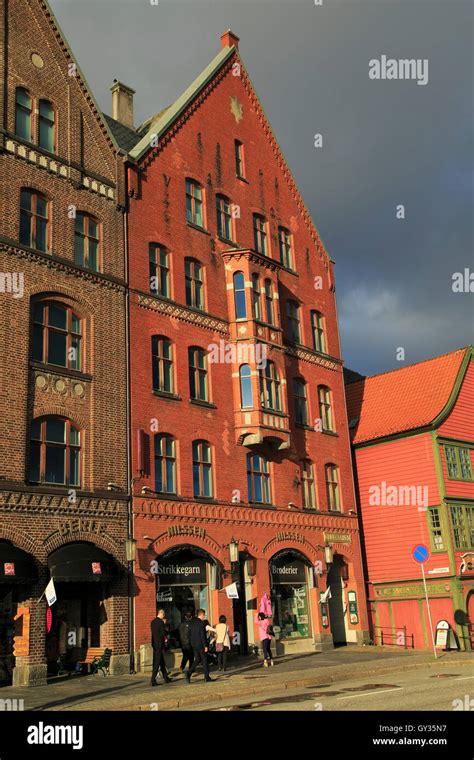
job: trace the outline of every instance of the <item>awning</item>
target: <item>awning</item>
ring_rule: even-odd
[[[69,582],[108,581],[117,576],[118,569],[117,564],[113,557],[91,543],[78,542],[64,545],[52,553],[48,558],[48,565],[51,576],[55,582]]]
[[[0,540],[0,583],[27,583],[36,580],[38,576],[37,568],[33,558],[31,555],[15,546],[8,541]]]

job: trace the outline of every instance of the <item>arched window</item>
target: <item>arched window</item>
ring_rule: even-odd
[[[176,493],[176,463],[175,440],[171,435],[162,433],[154,435],[154,454],[155,476],[155,491],[159,493]]]
[[[253,318],[258,320],[262,320],[261,299],[259,277],[258,273],[252,273],[252,308]]]
[[[261,404],[263,408],[269,409],[275,411],[282,411],[281,403],[280,382],[279,375],[274,363],[269,360],[264,368],[259,370]]]
[[[328,509],[334,511],[340,511],[341,507],[339,475],[339,468],[334,464],[330,463],[325,465],[326,477],[326,482],[328,505]]]
[[[233,228],[232,221],[231,204],[229,199],[222,195],[216,195],[216,202],[217,226],[217,232],[220,237],[228,241],[233,241]]]
[[[246,308],[245,285],[244,273],[240,272],[235,272],[233,278],[234,298],[236,319],[246,319]]]
[[[45,197],[40,193],[36,191],[28,189],[22,189],[20,196],[20,230],[19,237],[20,243],[43,252],[47,252],[49,248],[49,214],[48,203]]]
[[[55,111],[51,103],[47,100],[40,99],[39,103],[38,126],[38,143],[40,147],[52,153],[55,151]]]
[[[33,420],[30,431],[29,474],[29,482],[36,483],[80,487],[80,432],[69,420],[57,417],[50,416]]]
[[[32,111],[33,113],[32,99],[27,90],[20,87],[16,89],[15,112],[15,134],[19,137],[30,142],[33,142]]]
[[[326,341],[324,321],[323,315],[318,311],[311,311],[311,320],[313,343],[314,350],[322,353],[326,353]]]
[[[313,463],[308,458],[301,461],[301,477],[302,485],[303,507],[309,509],[316,509],[316,502],[315,489]]]
[[[190,347],[188,350],[189,374],[190,396],[191,399],[202,401],[208,401],[207,361],[206,356],[206,352],[202,349],[198,347]]]
[[[249,453],[247,456],[247,468],[248,498],[249,502],[256,503],[271,504],[269,461],[265,457],[258,454]]]
[[[274,320],[273,299],[273,289],[271,280],[265,279],[264,285],[265,303],[265,315],[266,321],[270,326],[275,324]]]
[[[170,298],[170,277],[169,254],[165,247],[154,243],[149,243],[149,267],[150,291],[160,296]]]
[[[253,397],[251,375],[251,369],[249,365],[245,364],[239,368],[241,403],[241,408],[253,408]]]
[[[334,420],[332,406],[331,390],[325,386],[318,386],[318,393],[320,417],[322,422],[322,429],[326,431],[334,431]]]
[[[293,388],[295,403],[295,422],[306,425],[308,424],[308,410],[306,388],[306,382],[301,378],[294,378],[293,383]]]
[[[33,360],[47,364],[51,364],[76,370],[81,370],[82,366],[81,345],[81,321],[72,309],[60,303],[49,301],[41,301],[33,304],[33,335],[32,356]]]
[[[186,217],[187,221],[200,227],[204,227],[203,204],[203,191],[201,185],[192,179],[186,179],[185,185],[186,189]]]
[[[186,305],[199,309],[204,309],[203,280],[203,273],[201,264],[196,260],[189,258],[185,258],[185,285]]]
[[[212,480],[212,461],[211,448],[208,442],[197,440],[192,442],[193,470],[193,491],[195,497],[212,498],[213,493]]]
[[[170,340],[163,336],[152,336],[152,368],[153,390],[166,393],[173,393],[173,361],[172,344]]]
[[[292,300],[288,300],[286,304],[287,322],[287,339],[293,343],[301,343],[300,324],[300,309],[298,303]]]
[[[278,227],[278,233],[279,245],[280,261],[282,265],[288,268],[293,268],[292,244],[290,232],[284,227]]]
[[[85,268],[95,271],[99,271],[100,261],[99,251],[100,241],[99,223],[94,217],[87,213],[83,212],[77,212],[75,222],[74,251],[75,263]]]
[[[253,214],[254,243],[255,250],[262,255],[268,255],[267,232],[267,228],[266,219],[262,216],[258,214]]]

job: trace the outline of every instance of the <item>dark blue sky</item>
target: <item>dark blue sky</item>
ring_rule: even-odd
[[[110,114],[110,85],[115,77],[134,87],[136,124],[175,100],[220,49],[220,34],[230,26],[241,38],[240,51],[259,96],[328,251],[336,263],[337,291],[343,353],[346,365],[367,375],[402,366],[396,357],[397,347],[404,347],[407,364],[474,342],[474,293],[452,293],[452,274],[468,267],[473,272],[473,46],[471,41],[474,4],[463,0],[324,0],[321,7],[310,0],[159,0],[158,6],[144,0],[49,0],[102,109]],[[423,86],[412,80],[370,80],[368,74],[369,60],[382,57],[428,59],[429,84]],[[313,134],[323,134],[323,148],[314,149]],[[405,220],[396,219],[397,204],[405,204]]]

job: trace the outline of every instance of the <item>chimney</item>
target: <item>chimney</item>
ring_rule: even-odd
[[[238,50],[239,38],[229,29],[221,35],[221,48],[230,47],[234,47]]]
[[[133,129],[134,126],[133,121],[134,117],[133,110],[133,96],[136,91],[117,80],[115,80],[111,88],[112,96],[112,118],[124,125]]]

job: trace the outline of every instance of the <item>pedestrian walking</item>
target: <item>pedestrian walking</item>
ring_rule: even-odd
[[[256,622],[259,634],[259,638],[262,643],[264,658],[263,663],[264,667],[273,666],[274,664],[271,651],[271,638],[272,638],[270,622],[268,618],[263,612],[259,612],[256,618]]]
[[[226,670],[228,652],[230,651],[230,635],[229,628],[226,621],[226,616],[222,615],[219,618],[219,623],[215,626],[216,634],[216,646],[218,670],[222,672]]]
[[[153,666],[150,686],[157,686],[156,677],[160,669],[165,683],[172,682],[167,671],[164,657],[165,643],[167,632],[165,622],[165,611],[161,609],[157,613],[157,617],[151,623],[151,633],[153,653]]]
[[[185,674],[187,682],[191,683],[191,678],[198,664],[202,664],[204,672],[205,681],[210,682],[215,680],[210,677],[209,672],[209,667],[207,659],[208,646],[207,646],[206,623],[206,612],[202,609],[198,609],[195,617],[190,621],[190,640],[194,655],[194,660]]]
[[[190,638],[191,630],[190,626],[193,616],[191,612],[186,612],[183,620],[179,626],[179,635],[182,652],[182,657],[180,669],[183,673],[187,664],[192,665],[194,660],[194,655]]]

